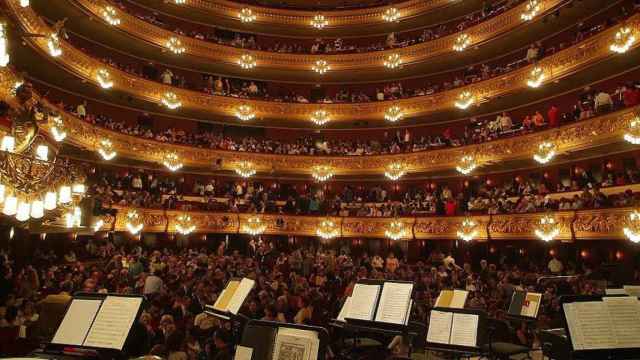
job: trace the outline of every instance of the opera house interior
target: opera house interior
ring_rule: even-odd
[[[640,0],[2,0],[0,6],[0,357],[51,359],[284,360],[438,359],[640,359]]]

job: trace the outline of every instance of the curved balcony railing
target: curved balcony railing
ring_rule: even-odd
[[[65,68],[79,76],[97,85],[96,75],[101,68],[109,71],[114,87],[147,101],[161,103],[164,95],[169,92],[173,92],[184,107],[224,116],[234,116],[239,106],[247,104],[251,106],[256,117],[306,121],[311,126],[310,118],[314,112],[321,109],[327,112],[332,122],[379,119],[383,119],[386,111],[393,105],[399,106],[407,117],[415,117],[438,111],[453,109],[461,94],[466,92],[472,95],[476,104],[526,88],[532,71],[536,67],[541,68],[546,77],[545,82],[552,82],[579,71],[583,67],[611,56],[610,45],[620,27],[614,27],[597,34],[581,43],[557,52],[535,64],[523,67],[504,75],[451,90],[444,91],[433,94],[398,100],[363,103],[318,104],[286,103],[271,101],[253,100],[207,94],[175,87],[140,78],[103,63],[85,54],[64,41],[60,42],[63,55],[54,58]],[[31,33],[48,34],[52,31],[36,13],[27,8],[18,8],[13,0],[9,2],[26,31]],[[30,40],[42,53],[48,53],[48,38],[34,38]],[[640,24],[640,14],[636,14],[626,21],[626,25],[636,30]],[[631,48],[637,47],[639,43],[635,42]]]
[[[191,222],[198,233],[246,233],[248,220],[257,217],[264,226],[264,235],[277,235],[316,236],[318,227],[323,220],[330,219],[336,226],[338,238],[385,238],[391,221],[399,221],[405,230],[401,240],[443,239],[457,239],[461,224],[465,217],[413,217],[391,218],[328,217],[200,212],[190,211]],[[560,211],[549,213],[473,216],[471,217],[478,226],[474,241],[536,239],[535,231],[539,226],[540,219],[546,215],[552,216],[558,225],[559,232],[555,239],[564,242],[572,242],[576,240],[599,239],[616,240],[625,238],[623,230],[633,209],[629,208],[569,211]],[[186,212],[143,209],[137,208],[137,212],[143,225],[142,232],[151,233],[176,232],[177,217]],[[132,208],[117,208],[117,215],[103,217],[103,230],[127,231],[127,215]]]
[[[424,61],[433,57],[455,52],[454,47],[456,40],[462,33],[456,33],[423,43],[402,48],[364,53],[319,55],[280,53],[243,49],[212,43],[177,34],[139,19],[132,15],[119,11],[120,24],[116,27],[140,39],[164,49],[168,40],[172,37],[178,38],[185,50],[182,56],[196,56],[213,61],[232,64],[236,64],[243,55],[248,54],[254,58],[258,67],[276,68],[311,72],[313,67],[318,60],[324,60],[330,65],[332,72],[360,70],[364,68],[379,68],[384,69],[384,63],[390,55],[398,54],[405,65]],[[469,36],[471,47],[484,43],[525,23],[521,16],[527,6],[525,2],[497,16],[469,28],[463,32]],[[102,0],[75,0],[96,17],[104,20],[101,14],[109,2]],[[548,0],[543,2],[541,13],[554,8],[565,0]]]
[[[186,167],[210,168],[214,160],[221,160],[223,170],[234,170],[239,162],[247,161],[253,163],[257,172],[272,172],[300,174],[312,174],[316,166],[329,166],[336,175],[378,174],[382,176],[390,163],[399,162],[405,164],[408,173],[417,173],[451,169],[455,168],[463,156],[472,154],[480,166],[511,160],[531,158],[541,142],[553,142],[557,153],[566,153],[621,141],[632,122],[640,111],[640,106],[634,107],[556,128],[520,136],[460,147],[401,154],[366,156],[315,156],[266,154],[206,149],[158,142],[124,134],[97,127],[70,114],[43,99],[39,100],[60,112],[68,136],[66,140],[76,146],[93,151],[97,150],[101,141],[107,139],[112,142],[113,148],[121,157],[149,162],[162,163],[166,153],[175,153]],[[0,94],[4,100],[12,101],[11,93],[16,83],[21,80],[15,73],[5,68],[0,71]]]

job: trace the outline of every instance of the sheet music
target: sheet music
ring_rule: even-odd
[[[471,347],[477,347],[477,337],[479,321],[479,315],[473,314],[453,313],[453,319],[451,329],[451,333],[450,344],[455,345]]]
[[[605,294],[608,295],[628,295],[624,288],[607,288],[609,289],[605,289]]]
[[[640,297],[640,286],[624,285],[623,287],[627,295],[636,297]]]
[[[319,349],[319,341],[318,334],[314,331],[291,328],[280,327],[276,336],[273,356],[273,360],[288,360],[292,359],[297,360],[317,360]]]
[[[345,322],[345,318],[347,314],[349,314],[350,311],[351,297],[347,297],[338,315],[337,320],[340,321]]]
[[[405,325],[406,321],[407,309],[410,303],[413,287],[413,283],[405,283],[385,282],[383,286],[380,298],[380,303],[376,314],[375,321]]]
[[[468,295],[468,292],[464,290],[453,290],[453,297],[449,306],[449,307],[457,309],[463,309],[465,306]]]
[[[74,345],[81,346],[102,303],[102,300],[84,299],[73,299],[64,317],[53,338],[52,343],[57,344]]]
[[[449,344],[453,317],[453,313],[435,310],[431,310],[429,325],[427,335],[427,343]]]
[[[142,297],[125,297],[107,296],[104,301],[86,338],[84,345],[88,346],[121,350],[128,336],[129,331],[132,326],[142,302]]]
[[[229,302],[228,307],[228,311],[233,314],[237,314],[240,309],[246,298],[254,287],[255,281],[247,278],[243,278],[240,282],[234,294]]]
[[[228,308],[229,303],[231,299],[234,295],[240,283],[240,281],[233,280],[228,282],[227,286],[225,287],[217,299],[213,306],[215,310],[226,312]]]
[[[605,297],[603,301],[613,324],[613,328],[618,347],[623,348],[633,348],[640,347],[640,301],[635,297]]]
[[[348,318],[364,320],[373,320],[374,313],[380,290],[380,285],[373,285],[358,283],[354,287],[352,294],[349,315],[345,316]]]
[[[583,302],[565,303],[563,306],[574,350],[612,349],[616,347],[616,341],[613,334],[613,326],[604,302],[600,301],[595,301],[591,302]]]
[[[536,318],[538,313],[540,304],[542,299],[542,294],[538,293],[527,293],[525,297],[525,301],[522,307],[520,315],[527,317]]]
[[[238,345],[236,348],[236,352],[234,358],[234,360],[252,360],[253,349],[249,347]]]

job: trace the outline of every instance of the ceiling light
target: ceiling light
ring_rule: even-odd
[[[183,235],[188,235],[195,231],[196,227],[192,222],[192,221],[191,217],[187,214],[181,214],[177,219],[177,221],[175,227],[178,233],[182,234]]]
[[[256,60],[255,59],[252,55],[248,54],[243,54],[238,61],[238,63],[241,67],[243,69],[250,69],[254,68],[257,64]]]
[[[105,69],[98,69],[96,73],[96,79],[101,87],[104,89],[108,89],[112,87],[114,83],[111,79],[110,73]]]
[[[400,55],[396,53],[387,56],[384,62],[384,66],[390,69],[394,69],[398,67],[402,64],[402,61]]]
[[[327,62],[328,61],[322,60],[317,60],[314,65],[313,64],[312,70],[320,74],[320,75],[324,74],[328,71],[332,69],[331,68]]]
[[[545,141],[539,144],[537,152],[533,156],[534,160],[542,164],[546,164],[554,158],[556,154],[556,147],[553,143]]]
[[[60,204],[67,204],[71,202],[72,200],[72,190],[70,186],[64,185],[65,186],[61,186],[58,192],[59,196],[58,195],[58,200]]]
[[[127,214],[127,222],[125,226],[132,235],[136,235],[137,234],[143,229],[144,225],[140,216],[137,211],[138,210],[130,210]]]
[[[310,23],[314,28],[318,29],[322,29],[328,25],[329,23],[327,19],[322,15],[318,14],[313,17],[313,18]]]
[[[104,222],[102,219],[98,219],[94,224],[92,227],[95,233],[101,230],[105,223]]]
[[[185,52],[186,50],[182,45],[181,40],[176,37],[170,37],[166,44],[165,44],[168,49],[175,54],[181,54]]]
[[[27,221],[30,218],[31,206],[29,202],[25,200],[21,200],[18,202],[16,214],[16,219],[21,222]]]
[[[36,157],[38,160],[45,161],[45,162],[48,161],[48,157],[49,149],[47,145],[38,145],[36,148]]]
[[[163,96],[161,100],[162,104],[168,108],[172,110],[176,109],[182,106],[182,104],[175,93],[171,92],[166,92]]]
[[[55,33],[51,33],[48,38],[48,42],[47,43],[49,52],[52,57],[57,57],[61,55],[62,54],[62,50],[60,46],[60,40],[57,34]]]
[[[186,3],[187,0],[174,0],[174,3],[178,5],[182,5]]]
[[[632,29],[626,26],[618,30],[615,35],[613,43],[610,46],[610,50],[617,53],[621,54],[627,52],[634,43],[635,43],[636,39]]]
[[[404,117],[404,114],[402,110],[399,106],[395,105],[393,105],[386,110],[384,116],[385,120],[392,122],[396,122],[400,120]]]
[[[20,0],[20,6],[24,8],[24,7],[28,7],[30,4],[30,0]]]
[[[624,139],[628,142],[635,145],[640,145],[640,117],[636,116],[630,123],[627,131],[624,135]]]
[[[546,242],[552,241],[556,237],[559,235],[560,231],[559,226],[554,218],[550,215],[545,215],[540,218],[538,226],[534,232],[537,237]]]
[[[18,201],[17,197],[13,195],[10,195],[5,198],[3,209],[3,214],[9,216],[13,216],[16,214],[18,205]]]
[[[541,0],[528,0],[528,2],[525,8],[525,10],[521,15],[521,19],[525,21],[529,21],[533,19],[539,12],[541,8]]]
[[[30,207],[31,207],[30,217],[34,219],[41,219],[44,215],[44,204],[42,200],[38,199],[34,200],[33,200]]]
[[[52,124],[50,128],[52,136],[56,142],[60,142],[64,140],[65,139],[67,135],[62,118],[60,115],[55,115],[50,117],[51,121],[52,119]]]
[[[534,88],[538,88],[542,83],[545,78],[545,76],[544,72],[542,68],[538,66],[536,66],[530,73],[527,83],[528,86]]]
[[[182,168],[183,164],[180,160],[179,156],[174,152],[170,152],[166,154],[165,155],[163,161],[163,165],[169,169],[170,171],[174,172]]]
[[[332,178],[334,175],[333,169],[329,166],[321,165],[317,165],[312,168],[312,176],[315,180],[319,182],[323,182],[328,180]]]
[[[246,223],[243,226],[244,232],[248,233],[250,235],[254,236],[262,234],[266,230],[267,226],[262,221],[259,217],[255,216],[247,219]]]
[[[329,122],[330,118],[328,112],[324,110],[320,109],[315,111],[311,114],[310,120],[315,124],[319,126],[321,126]]]
[[[321,221],[316,230],[316,234],[323,239],[327,240],[335,237],[339,235],[339,229],[336,223],[330,219],[325,219]]]
[[[2,23],[0,23],[0,67],[4,67],[7,66],[10,60],[10,56],[8,53],[8,40],[6,34],[6,24]]]
[[[406,167],[403,163],[399,162],[393,162],[388,165],[385,172],[385,176],[391,180],[396,181],[406,174]]]
[[[471,45],[471,38],[468,34],[464,33],[456,37],[453,47],[453,51],[454,50],[458,52],[462,52],[463,51]]]
[[[65,219],[66,227],[69,228],[80,227],[81,225],[82,213],[81,208],[77,207],[73,207],[75,208],[71,211],[65,214]]]
[[[117,16],[117,12],[115,8],[111,6],[106,6],[102,11],[102,15],[106,22],[113,26],[116,26],[120,24],[120,20]]]
[[[256,115],[254,111],[252,106],[247,104],[243,104],[239,106],[238,106],[235,111],[235,116],[242,121],[248,121],[254,119]]]
[[[457,232],[457,236],[461,239],[467,242],[474,240],[477,235],[478,235],[477,224],[472,218],[466,217],[462,222],[458,231]]]
[[[382,16],[385,21],[390,22],[398,22],[400,18],[400,13],[398,9],[394,7],[390,7],[392,8],[389,8],[384,12]]]
[[[244,23],[248,23],[252,22],[256,20],[256,15],[254,14],[250,8],[244,8],[240,11],[239,16],[240,20]]]
[[[461,158],[459,165],[456,166],[456,170],[461,173],[465,175],[466,175],[472,172],[478,165],[473,155],[466,155]]]
[[[248,161],[241,161],[236,164],[236,166],[233,170],[240,176],[244,178],[248,178],[256,174],[258,172],[257,171],[253,163]]]
[[[640,212],[637,210],[633,210],[629,215],[627,220],[626,225],[623,229],[625,236],[631,241],[635,243],[640,243]]]
[[[106,139],[102,139],[99,144],[98,151],[98,152],[104,160],[109,161],[116,157],[117,153],[114,148],[113,144],[110,140]]]
[[[0,151],[10,152],[14,152],[15,150],[15,137],[9,135],[5,135],[2,139],[1,143],[0,144]]]
[[[464,110],[468,108],[470,106],[475,102],[475,98],[473,94],[468,91],[463,91],[458,97],[458,98],[454,104],[457,108]]]
[[[392,220],[394,221],[390,222],[386,230],[385,231],[385,236],[395,241],[400,239],[406,236],[406,230],[403,223],[401,221],[397,220]]]
[[[54,191],[49,191],[45,194],[44,201],[44,209],[47,210],[52,210],[56,208],[57,206],[57,193]]]

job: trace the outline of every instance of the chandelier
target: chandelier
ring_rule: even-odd
[[[195,231],[196,227],[192,222],[190,215],[186,214],[181,214],[177,219],[177,221],[175,227],[178,233],[182,234],[183,235],[188,235]]]
[[[238,106],[235,111],[235,116],[242,121],[248,121],[254,119],[256,115],[254,111],[253,112],[253,107],[247,104],[243,104],[239,106]]]
[[[534,160],[541,164],[545,164],[552,160],[556,153],[556,147],[553,143],[545,141],[538,145],[538,150],[533,156]]]
[[[62,142],[66,138],[67,134],[65,130],[64,125],[62,118],[59,114],[54,114],[50,116],[52,124],[50,127],[50,129],[52,136],[56,142]]]
[[[399,22],[400,17],[400,13],[398,9],[394,7],[390,7],[392,8],[389,8],[384,12],[382,16],[385,21],[390,22]]]
[[[323,165],[317,165],[312,168],[312,176],[315,180],[319,182],[323,182],[328,180],[332,178],[334,175],[333,169],[329,166]]]
[[[166,43],[166,47],[173,53],[178,55],[184,53],[186,50],[182,45],[181,41],[176,37],[170,37]]]
[[[24,8],[24,7],[28,7],[30,4],[30,0],[20,0],[20,6]]]
[[[461,52],[471,45],[471,38],[468,34],[464,33],[458,36],[457,36],[454,42],[453,49],[454,50],[458,52]]]
[[[127,222],[125,225],[127,229],[132,235],[136,235],[141,232],[144,226],[143,222],[137,210],[133,209],[128,211],[126,218],[127,218]]]
[[[117,12],[116,9],[111,6],[106,6],[101,12],[104,19],[107,23],[113,26],[116,26],[120,24],[120,20],[117,16]]]
[[[624,138],[626,141],[635,145],[639,145],[640,143],[640,117],[636,116],[630,123],[627,131],[624,135]]]
[[[321,126],[329,122],[330,118],[328,112],[324,110],[315,110],[311,115],[310,120],[315,124],[319,126]]]
[[[610,46],[610,50],[617,53],[621,54],[627,52],[630,48],[635,42],[636,38],[631,28],[627,26],[624,26],[616,32],[613,43]]]
[[[390,163],[387,167],[385,173],[384,173],[386,177],[394,181],[396,181],[406,174],[406,167],[403,163],[399,162],[393,162],[395,163]]]
[[[256,16],[252,11],[250,8],[244,8],[240,10],[239,16],[240,20],[244,23],[248,23],[252,22],[256,20]]]
[[[238,162],[234,170],[238,175],[244,178],[249,178],[256,174],[258,172],[257,171],[253,163],[248,161],[240,161],[242,162]]]
[[[398,67],[402,64],[402,61],[400,55],[396,53],[387,56],[384,62],[384,66],[390,69],[394,69]]]
[[[537,88],[541,85],[545,78],[545,76],[544,72],[542,68],[538,66],[536,66],[530,73],[529,77],[527,81],[527,85],[532,88]]]
[[[528,2],[525,8],[525,10],[521,15],[521,19],[525,21],[529,21],[533,19],[539,12],[541,8],[541,0],[528,0]]]
[[[170,152],[170,153],[165,154],[163,161],[163,165],[169,169],[170,171],[174,172],[182,168],[183,164],[180,160],[178,155],[174,152]]]
[[[464,110],[468,108],[470,106],[475,102],[475,97],[468,91],[464,91],[458,96],[458,100],[453,104],[458,108]]]
[[[252,55],[248,54],[243,54],[238,61],[238,63],[241,67],[242,69],[246,69],[246,70],[254,68],[257,64],[256,60],[255,59]]]
[[[477,235],[478,235],[477,224],[472,218],[466,217],[462,222],[457,232],[457,236],[461,239],[467,242],[474,240]]]
[[[316,234],[323,239],[327,240],[335,237],[339,235],[339,230],[337,224],[333,221],[329,219],[325,219],[321,221],[316,230]]]
[[[187,0],[174,0],[174,3],[178,5],[180,5],[185,4]]]
[[[331,69],[331,68],[327,62],[328,61],[322,60],[317,60],[311,69],[321,75],[324,74]]]
[[[48,38],[48,40],[47,44],[49,52],[52,57],[57,57],[61,55],[62,54],[62,50],[60,46],[60,40],[58,34],[54,33],[51,33]]]
[[[117,153],[114,148],[113,144],[110,140],[106,139],[102,139],[99,143],[98,150],[97,150],[100,155],[104,160],[109,161],[116,157]]]
[[[110,73],[105,69],[98,69],[96,73],[96,79],[101,87],[104,89],[108,89],[112,87],[114,83],[113,82]]]
[[[328,25],[329,23],[323,15],[319,14],[318,14],[313,17],[313,18],[310,23],[314,28],[318,29],[322,29]]]
[[[182,104],[175,93],[171,92],[166,92],[162,97],[161,102],[162,104],[171,110],[177,109],[178,108],[182,106]]]
[[[538,227],[536,228],[534,232],[537,237],[546,242],[552,241],[556,237],[559,235],[560,231],[559,227],[554,218],[550,215],[545,215],[540,218]]]
[[[392,240],[396,241],[406,236],[406,230],[403,223],[401,221],[397,220],[392,220],[388,225],[386,230],[385,231],[385,236],[386,236]]]
[[[266,230],[267,226],[262,221],[259,217],[255,216],[256,217],[251,217],[247,219],[246,223],[243,226],[243,230],[250,235],[254,236],[262,234]]]
[[[8,53],[8,40],[6,34],[6,24],[2,23],[0,23],[0,67],[4,67],[7,66],[10,60],[10,56]]]
[[[404,117],[404,114],[401,108],[397,105],[393,105],[386,110],[384,116],[385,120],[392,122],[396,122],[400,120]]]
[[[80,208],[76,206],[71,210],[67,212],[64,216],[65,224],[67,228],[76,228],[81,226],[81,222],[82,212]]]
[[[101,230],[105,223],[103,219],[98,219],[93,225],[92,227],[95,233]]]
[[[474,156],[470,155],[466,155],[461,158],[459,165],[456,166],[456,170],[461,173],[465,175],[466,175],[472,172],[478,165],[476,161]]]
[[[623,229],[625,236],[631,241],[635,243],[640,243],[640,212],[637,211],[639,210],[635,210],[630,213],[627,220],[626,225]]]

